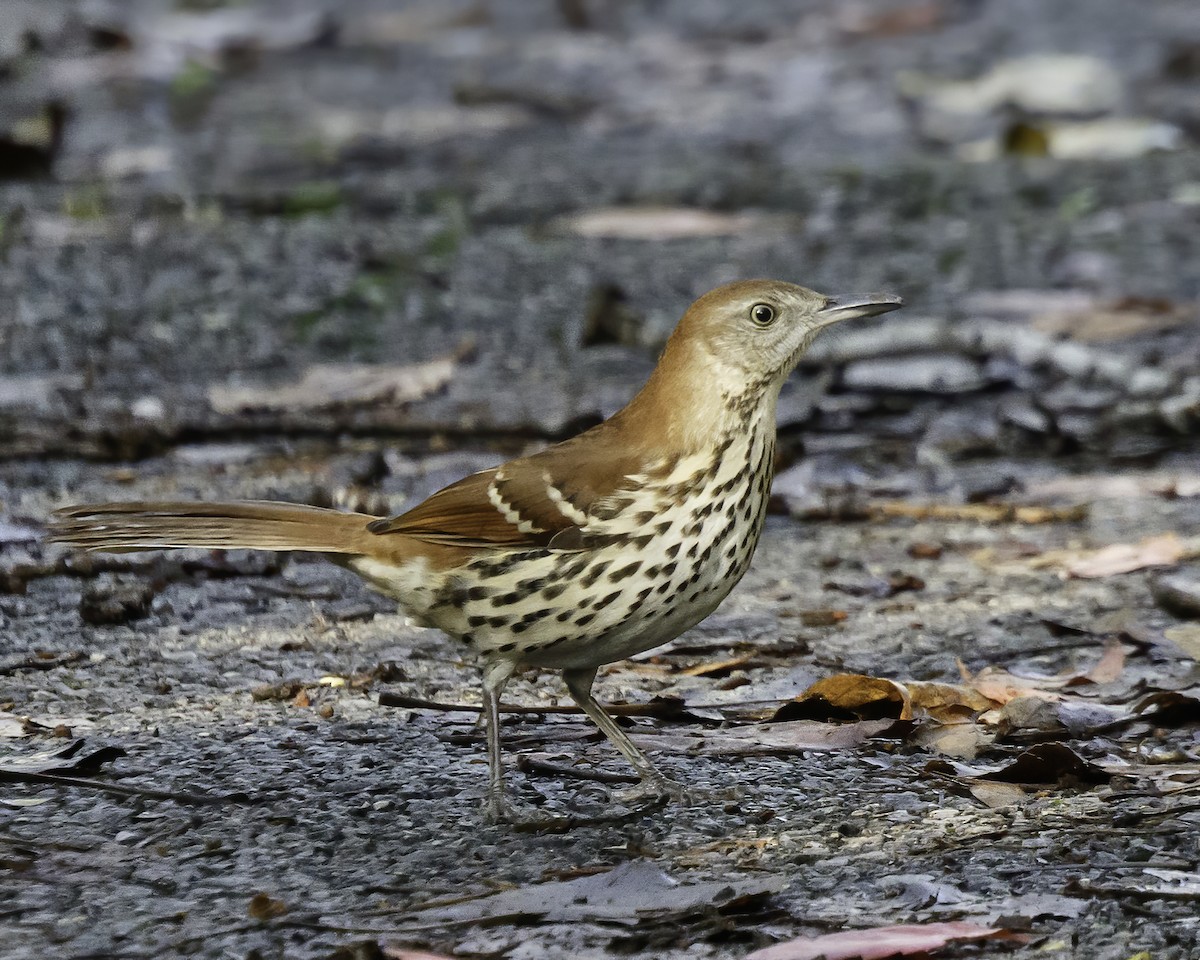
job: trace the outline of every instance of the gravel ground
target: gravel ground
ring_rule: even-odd
[[[0,957],[404,957],[404,946],[464,957],[740,958],[779,940],[886,924],[960,920],[1022,932],[1027,938],[948,947],[940,956],[1184,958],[1200,954],[1196,612],[1200,519],[1200,153],[1200,25],[1188,0],[1059,2],[657,3],[111,2],[7,2],[0,39]],[[749,576],[715,616],[668,647],[602,672],[600,698],[648,708],[632,727],[667,771],[697,788],[697,801],[615,822],[533,834],[484,824],[478,810],[487,768],[473,713],[396,703],[478,704],[475,668],[346,574],[311,557],[202,554],[76,559],[39,541],[53,506],[98,499],[255,496],[395,511],[460,476],[594,423],[629,398],[686,302],[720,281],[775,275],[826,290],[894,288],[910,306],[820,345],[784,394],[774,512]],[[524,803],[583,817],[603,808],[622,762],[574,715],[556,676],[530,672],[512,683],[506,724],[506,745],[526,758],[511,784]],[[961,723],[973,746],[946,747],[946,717],[755,725],[822,678],[847,673],[961,686],[991,666],[1063,697]],[[384,365],[391,393],[297,405],[299,378],[327,362]],[[1165,566],[1091,578],[1067,576],[1087,550],[1174,533]],[[985,777],[1036,747],[1042,768],[1003,790]],[[72,748],[37,771],[19,761]]]

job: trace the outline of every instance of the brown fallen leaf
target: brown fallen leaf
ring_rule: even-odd
[[[914,2],[882,10],[873,10],[847,4],[848,13],[842,18],[842,29],[849,34],[864,37],[889,37],[930,31],[942,25],[948,17],[947,5],[933,0],[918,0]]]
[[[936,725],[917,728],[912,738],[912,744],[935,753],[963,760],[972,760],[982,751],[992,746],[996,738],[996,734],[988,731],[976,724],[954,724],[947,726]]]
[[[747,653],[729,659],[699,663],[678,672],[683,676],[698,677],[710,676],[715,677],[727,676],[731,671],[750,665],[759,659],[752,653]]]
[[[235,414],[248,410],[284,411],[311,411],[350,406],[363,406],[382,403],[401,404],[423,399],[441,390],[452,380],[457,368],[456,357],[444,357],[423,363],[407,365],[319,364],[309,367],[298,381],[276,387],[247,387],[218,385],[209,390],[209,403],[217,413]]]
[[[1194,321],[1196,317],[1195,304],[1180,304],[1163,298],[1127,297],[1110,304],[1094,304],[1085,309],[1051,311],[1032,316],[1031,323],[1032,328],[1057,336],[1066,336],[1078,342],[1108,342],[1174,328]]]
[[[248,914],[252,919],[263,921],[276,918],[285,915],[288,911],[286,904],[279,900],[271,897],[265,893],[261,892],[254,895],[251,899],[248,906]]]
[[[978,781],[971,784],[970,791],[973,796],[989,808],[996,809],[1017,804],[1023,801],[1026,797],[1026,793],[1023,788],[1015,784],[999,782]]]
[[[812,938],[802,938],[774,945],[747,955],[744,960],[869,960],[929,953],[961,940],[1003,939],[1024,940],[1023,936],[1001,928],[987,927],[962,921],[916,925],[900,925],[834,933]]]
[[[1083,684],[1103,684],[1113,682],[1119,678],[1124,669],[1126,658],[1126,648],[1116,639],[1111,639],[1106,642],[1104,650],[1099,661],[1091,668],[1085,672],[1069,678],[1066,682],[1065,686],[1075,686]]]
[[[905,683],[914,713],[924,714],[943,723],[960,721],[972,718],[980,713],[994,708],[998,703],[973,686],[931,682],[911,681]]]
[[[908,691],[895,681],[858,674],[839,674],[819,680],[792,701],[782,706],[773,718],[777,720],[802,719],[845,719],[849,717],[876,719],[883,717],[904,720],[912,719],[912,707]]]
[[[1152,567],[1176,565],[1186,554],[1185,545],[1175,533],[1170,532],[1146,538],[1135,544],[1114,544],[1085,554],[1066,564],[1066,571],[1069,576],[1077,578],[1102,578]]]
[[[965,683],[970,687],[997,705],[1002,705],[1019,697],[1038,697],[1050,700],[1059,700],[1062,696],[1054,691],[1065,684],[1067,678],[1041,677],[1036,679],[1017,676],[997,667],[991,666],[985,667],[973,676],[963,663],[959,660],[959,668]]]

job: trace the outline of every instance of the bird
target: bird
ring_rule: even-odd
[[[483,809],[487,820],[520,823],[526,818],[506,797],[498,706],[505,684],[522,666],[559,670],[571,697],[636,771],[641,796],[670,799],[684,790],[658,770],[592,695],[597,668],[665,644],[712,614],[746,572],[763,529],[774,470],[777,402],[781,387],[819,332],[844,320],[875,316],[903,306],[902,298],[887,293],[832,297],[780,280],[741,280],[715,288],[691,304],[670,336],[648,381],[621,411],[570,439],[461,479],[397,516],[385,517],[275,501],[193,502],[120,502],[70,506],[56,511],[48,529],[52,540],[88,551],[122,552],[182,548],[315,551],[359,575],[369,586],[392,598],[417,623],[439,629],[478,656],[482,669],[483,711],[489,769]]]

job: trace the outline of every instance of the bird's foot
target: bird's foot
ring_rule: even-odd
[[[624,805],[639,805],[651,800],[657,801],[658,805],[674,803],[684,806],[692,806],[728,802],[736,797],[733,789],[717,790],[695,787],[658,774],[645,778],[635,787],[617,794],[615,798]]]
[[[502,796],[488,795],[483,805],[484,818],[488,823],[510,825],[516,832],[536,832],[561,833],[577,828],[621,823],[646,815],[666,805],[672,797],[661,790],[645,790],[636,788],[605,801],[601,809],[566,813],[555,813],[515,806]]]

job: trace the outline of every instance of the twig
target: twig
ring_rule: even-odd
[[[237,793],[215,796],[132,787],[49,773],[16,771],[0,769],[0,782],[43,783],[60,786],[79,787],[106,792],[122,796],[174,801],[189,805],[246,804],[252,802],[248,795]]]
[[[581,769],[565,765],[556,764],[522,755],[517,760],[517,769],[524,772],[566,777],[572,779],[609,783],[637,783],[640,779],[637,775],[594,770]]]
[[[67,653],[45,656],[33,654],[22,659],[11,661],[0,665],[0,675],[11,675],[20,670],[42,670],[47,671],[59,666],[77,662],[85,658],[85,654],[81,651],[71,651]]]

